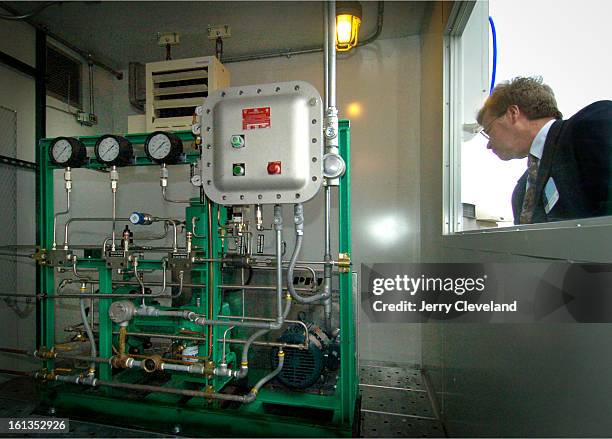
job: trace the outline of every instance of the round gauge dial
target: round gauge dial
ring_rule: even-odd
[[[51,162],[57,166],[68,167],[79,167],[84,163],[87,157],[86,153],[86,149],[83,143],[79,140],[75,138],[63,137],[59,137],[54,139],[49,148],[49,157]]]
[[[103,164],[108,165],[114,165],[119,166],[128,164],[132,156],[132,145],[128,140],[122,137],[113,135],[106,135],[99,138],[95,146],[95,153],[98,161]]]
[[[144,147],[146,155],[152,160],[158,163],[172,164],[178,162],[183,152],[183,147],[181,139],[173,133],[157,131],[151,134],[146,139]]]

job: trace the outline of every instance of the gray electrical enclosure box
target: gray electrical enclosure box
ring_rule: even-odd
[[[206,195],[216,203],[227,205],[292,203],[305,202],[317,195],[322,183],[322,158],[323,150],[322,127],[322,102],[318,91],[310,84],[300,81],[220,89],[209,95],[201,110],[201,132],[203,140],[201,165],[202,181]]]

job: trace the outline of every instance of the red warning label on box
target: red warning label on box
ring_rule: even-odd
[[[267,128],[271,126],[270,113],[270,107],[262,107],[260,108],[251,108],[242,110],[242,117],[243,129],[245,130],[263,128]]]

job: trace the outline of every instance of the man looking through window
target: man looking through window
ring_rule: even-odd
[[[538,77],[519,77],[497,85],[477,115],[477,122],[483,127],[480,133],[488,139],[487,147],[503,160],[528,158],[528,168],[518,181],[512,196],[512,205],[515,225],[589,217],[609,214],[608,193],[610,162],[612,143],[612,101],[598,101],[584,108],[567,120],[563,120],[551,88]]]

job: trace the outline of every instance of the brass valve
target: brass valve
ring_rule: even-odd
[[[120,369],[124,369],[128,368],[128,360],[130,360],[130,357],[126,355],[116,355],[111,358],[111,365],[113,368]]]
[[[47,262],[46,257],[47,251],[46,249],[37,247],[35,252],[31,256],[32,260],[33,258],[37,264],[42,265],[47,265]]]
[[[35,352],[35,356],[41,359],[46,360],[51,360],[56,358],[56,353],[54,349],[49,350],[45,347],[41,347],[40,349]]]
[[[42,369],[38,372],[36,372],[35,377],[42,380],[43,381],[54,381],[56,376],[53,370],[51,371],[46,370],[48,369]]]
[[[339,272],[344,273],[346,273],[350,271],[351,262],[350,255],[347,253],[339,253],[338,260],[338,268]]]
[[[212,377],[214,374],[215,365],[213,361],[206,361],[204,365],[204,374],[209,377]]]

